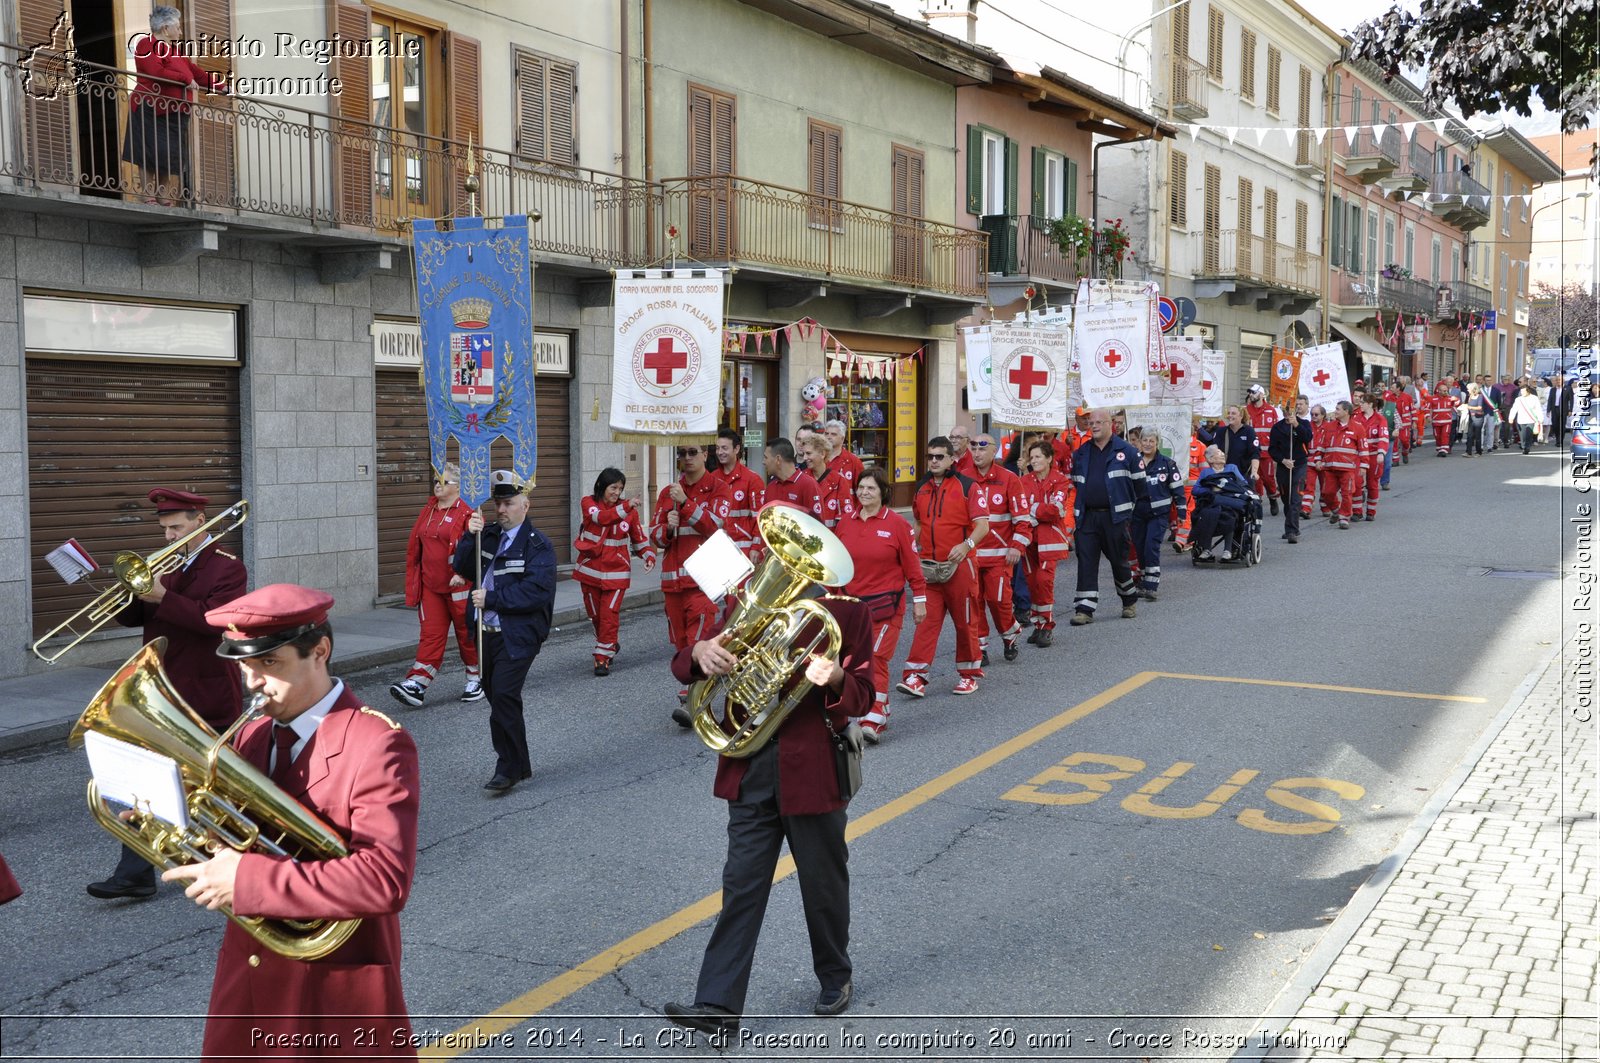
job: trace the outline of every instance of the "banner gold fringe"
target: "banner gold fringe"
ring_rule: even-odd
[[[661,446],[698,445],[708,447],[713,446],[717,436],[694,433],[638,432],[621,431],[613,429],[611,435],[612,442],[632,443]]]

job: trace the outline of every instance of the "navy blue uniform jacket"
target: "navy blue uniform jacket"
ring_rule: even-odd
[[[551,627],[556,578],[556,559],[551,541],[534,526],[530,517],[522,526],[522,532],[505,556],[494,557],[499,548],[502,532],[499,523],[486,524],[482,532],[484,564],[494,556],[493,585],[486,597],[487,609],[498,614],[507,651],[513,659],[530,658],[537,654]],[[453,565],[457,573],[471,582],[476,574],[476,536],[466,532],[457,545]],[[476,625],[479,616],[469,603],[469,620]]]

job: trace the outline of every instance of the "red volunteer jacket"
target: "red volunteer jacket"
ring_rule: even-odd
[[[730,508],[727,532],[741,550],[749,554],[761,545],[755,517],[765,503],[765,481],[760,475],[742,463],[736,463],[731,473],[718,468],[710,470],[710,474],[719,476],[729,488]]]
[[[887,506],[882,506],[876,515],[868,518],[858,511],[840,522],[836,531],[855,564],[855,575],[845,589],[845,593],[862,598],[901,591],[910,584],[914,601],[926,601],[926,586],[910,527],[906,520]]]
[[[1324,423],[1329,426],[1325,439],[1323,451],[1323,467],[1332,470],[1348,470],[1353,471],[1365,469],[1367,458],[1366,436],[1363,428],[1357,425],[1353,418],[1348,424],[1341,425],[1335,418]]]
[[[613,506],[587,495],[580,503],[581,524],[573,545],[579,559],[572,576],[577,582],[606,590],[626,589],[631,583],[630,550],[642,558],[655,559],[656,552],[649,542],[641,519],[632,502],[625,499]]]
[[[973,479],[979,490],[983,492],[986,500],[989,531],[983,541],[978,543],[974,553],[977,566],[985,568],[1004,566],[1009,548],[1025,552],[1032,538],[1031,504],[1027,489],[1017,475],[996,463],[991,465],[987,473],[977,475]]]
[[[864,469],[864,464],[858,456],[848,450],[843,450],[838,454],[828,461],[828,467],[831,471],[842,476],[846,483],[848,490],[852,492]]]
[[[1042,480],[1032,474],[1023,480],[1030,498],[1029,514],[1033,523],[1032,540],[1029,556],[1036,559],[1053,560],[1063,556],[1070,551],[1074,508],[1072,500],[1074,488],[1069,478],[1052,469]]]
[[[974,528],[976,520],[987,518],[987,494],[968,478],[960,474],[947,476],[936,482],[930,475],[920,484],[913,500],[913,512],[917,522],[916,533],[920,556],[931,561],[945,561],[957,545],[967,538]]]
[[[818,494],[817,515],[829,529],[836,529],[842,519],[855,515],[856,505],[852,490],[852,481],[847,480],[840,472],[831,468],[826,468],[817,482]]]
[[[406,605],[413,608],[420,604],[422,592],[449,595],[457,592],[450,587],[450,579],[455,575],[451,560],[473,511],[472,507],[458,498],[455,504],[444,510],[438,509],[435,497],[430,497],[413,526],[408,540],[406,572]]]
[[[661,588],[673,592],[698,590],[698,585],[681,567],[706,538],[725,526],[731,507],[727,486],[721,478],[707,471],[695,485],[684,479],[678,481],[687,497],[682,504],[674,503],[669,488],[663,488],[657,499],[650,538],[653,543],[664,551],[661,563]],[[666,522],[668,513],[676,510],[680,522],[677,529],[670,529]]]

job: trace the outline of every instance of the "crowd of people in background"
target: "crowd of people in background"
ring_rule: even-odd
[[[661,490],[647,524],[619,469],[604,469],[581,504],[574,573],[594,629],[593,674],[606,677],[620,648],[620,615],[635,558],[650,572],[659,563],[670,640],[678,653],[709,637],[726,617],[731,600],[711,601],[684,567],[706,538],[723,530],[754,565],[764,558],[756,517],[766,504],[785,504],[811,513],[838,536],[854,560],[855,576],[841,591],[866,603],[872,623],[874,706],[863,722],[868,742],[878,742],[888,725],[892,691],[914,700],[927,696],[939,639],[948,622],[955,636],[953,695],[975,694],[994,653],[1015,662],[1024,643],[1045,650],[1055,645],[1057,566],[1076,556],[1069,624],[1085,626],[1101,615],[1101,561],[1109,568],[1121,618],[1135,619],[1139,603],[1159,600],[1167,549],[1200,565],[1259,561],[1265,519],[1283,516],[1281,542],[1299,544],[1305,522],[1319,516],[1341,531],[1376,519],[1395,470],[1430,442],[1436,456],[1472,456],[1560,441],[1574,411],[1574,383],[1559,375],[1544,382],[1476,377],[1356,379],[1350,397],[1328,409],[1305,400],[1275,406],[1256,384],[1216,422],[1194,417],[1188,438],[1164,439],[1153,426],[1127,423],[1126,411],[1079,408],[1065,430],[974,435],[964,424],[926,441],[925,469],[904,517],[889,504],[893,487],[883,468],[868,467],[845,447],[846,426],[837,420],[765,442],[760,472],[742,464],[743,436],[724,428],[713,445],[676,448],[678,478]],[[476,653],[462,633],[472,580],[463,576],[454,545],[473,522],[456,493],[457,471],[447,466],[413,531],[407,598],[421,611],[422,635],[416,662],[391,693],[406,705],[419,706],[442,659],[448,629],[455,628],[469,679],[462,700],[482,698]],[[893,664],[908,611],[914,632],[896,680]],[[515,779],[525,771],[519,748],[496,773]],[[680,688],[673,719],[688,728],[687,688]]]

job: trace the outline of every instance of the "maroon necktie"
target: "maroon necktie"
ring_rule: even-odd
[[[270,777],[276,784],[284,785],[288,778],[292,759],[292,748],[299,737],[291,726],[275,723],[273,729],[275,747],[273,763]]]

